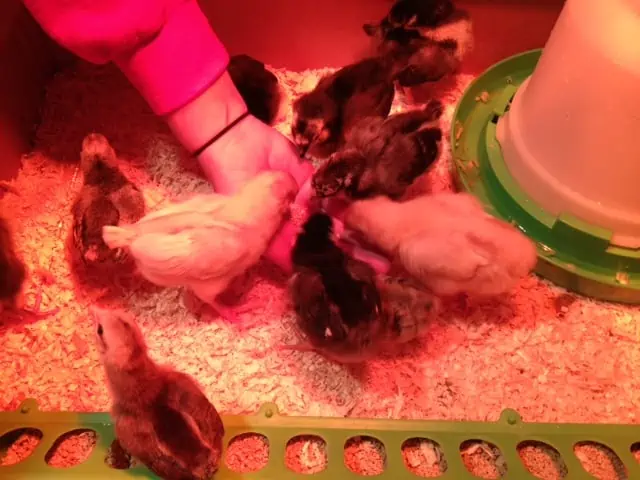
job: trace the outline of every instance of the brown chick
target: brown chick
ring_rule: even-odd
[[[315,173],[312,180],[313,187],[318,197],[331,197],[343,191],[350,199],[361,199],[379,195],[385,195],[393,199],[398,199],[403,196],[409,186],[437,160],[441,152],[442,132],[438,121],[443,111],[443,104],[438,100],[433,100],[420,109],[393,115],[385,119],[371,117],[360,120],[352,129],[344,148],[333,154]]]
[[[42,291],[39,289],[36,299],[36,304],[33,309],[29,309],[24,306],[24,284],[26,279],[27,273],[26,267],[17,254],[10,226],[6,219],[0,216],[0,313],[5,320],[11,317],[31,316],[42,317],[53,315],[59,311],[57,308],[49,311],[41,311],[40,306]]]
[[[389,113],[395,93],[393,82],[393,70],[381,58],[369,58],[346,66],[334,73],[322,78],[314,89],[298,98],[293,104],[292,136],[303,157],[307,152],[323,156],[333,153],[344,141],[349,131],[358,120],[365,117],[378,117],[385,118]]]
[[[395,77],[401,87],[409,87],[428,82],[434,82],[458,70],[464,58],[473,49],[472,21],[467,11],[457,8],[453,0],[396,0],[388,13],[378,24],[365,24],[363,28],[366,34],[377,41],[379,54],[396,66],[400,71]]]
[[[257,263],[267,248],[271,239],[281,224],[297,191],[297,183],[288,173],[274,171],[261,173],[252,179],[234,196],[214,194],[198,195],[184,202],[172,205],[147,215],[135,224],[124,226],[104,226],[103,239],[112,248],[129,248],[141,274],[150,281],[158,285],[172,287],[183,286],[192,291],[197,297],[217,311],[219,315],[231,322],[238,321],[235,313],[217,301],[217,296],[225,290],[232,280]]]
[[[515,227],[486,213],[479,202],[472,195],[461,193],[444,193],[428,196],[424,196],[400,203],[382,196],[355,202],[346,211],[344,217],[345,227],[358,233],[404,268],[408,273],[437,295],[445,296],[463,293],[479,297],[500,295],[512,289],[518,281],[530,273],[537,261],[537,253],[534,243]]]
[[[224,427],[219,414],[193,378],[185,374],[157,364],[149,357],[145,340],[133,317],[122,311],[110,311],[93,307],[92,312],[96,322],[97,345],[105,371],[112,400],[111,414],[115,424],[115,433],[120,446],[128,453],[138,459],[157,475],[166,480],[210,480],[218,469],[223,447]]]
[[[73,222],[72,232],[74,245],[85,265],[92,267],[109,266],[126,258],[122,250],[111,251],[104,242],[102,236],[102,227],[106,225],[130,224],[140,219],[145,214],[145,204],[142,192],[123,175],[116,165],[116,153],[106,138],[102,134],[92,133],[83,138],[81,156],[81,167],[84,179],[83,185],[72,206]]]

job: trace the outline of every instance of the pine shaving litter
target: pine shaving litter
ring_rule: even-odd
[[[575,446],[574,452],[587,472],[598,479],[607,480],[625,480],[629,478],[626,468],[619,458],[612,450],[605,446],[594,442],[581,442]]]
[[[499,478],[505,475],[507,470],[506,462],[502,454],[497,446],[485,442],[471,441],[466,441],[461,446],[461,455],[465,466],[469,472],[478,477],[488,479],[494,479]]]
[[[68,432],[59,437],[45,456],[45,461],[49,466],[61,468],[69,468],[80,464],[88,459],[97,442],[97,435],[95,431],[89,430],[75,430],[77,431]]]
[[[7,433],[0,438],[0,466],[10,466],[21,462],[31,455],[40,442],[43,436],[42,432],[35,429],[26,428],[22,429],[16,430]]]
[[[299,436],[290,440],[287,445],[285,457],[285,462],[287,467],[294,472],[308,475],[321,472],[326,469],[328,459],[326,443],[321,438],[314,436]]]
[[[353,437],[346,443],[344,453],[344,462],[348,469],[357,474],[365,476],[372,476],[379,475],[384,472],[386,465],[386,453],[384,445],[377,439],[370,437]]]
[[[59,73],[49,85],[33,152],[23,158],[22,170],[12,185],[21,192],[20,198],[7,193],[0,202],[0,209],[14,228],[16,245],[31,273],[25,285],[29,303],[45,278],[37,272],[48,272],[54,281],[44,285],[42,309],[61,308],[58,316],[20,323],[0,320],[0,372],[0,410],[15,410],[24,398],[34,397],[43,411],[107,411],[111,403],[95,347],[92,323],[87,308],[97,302],[124,307],[137,316],[150,348],[151,356],[195,377],[220,411],[232,414],[255,412],[264,402],[274,402],[286,415],[495,421],[506,406],[518,410],[526,422],[639,423],[640,396],[640,352],[640,308],[606,304],[579,297],[559,310],[555,301],[567,293],[531,275],[507,296],[476,305],[459,298],[448,303],[420,341],[400,348],[397,356],[369,361],[356,376],[351,370],[312,353],[278,351],[275,346],[293,342],[295,325],[284,277],[263,264],[250,271],[247,299],[265,306],[252,314],[256,321],[245,331],[221,321],[200,321],[184,305],[183,290],[158,288],[140,280],[107,285],[71,269],[70,254],[65,246],[71,223],[69,208],[80,186],[77,169],[82,138],[92,130],[105,134],[119,154],[121,170],[143,190],[150,212],[175,199],[212,190],[195,162],[180,148],[163,121],[154,115],[120,72],[112,66],[79,65]],[[330,69],[293,72],[273,68],[287,96],[278,130],[290,136],[291,101],[314,86]],[[430,172],[418,179],[411,189],[416,193],[452,191],[449,135],[443,135],[443,153]],[[445,107],[442,127],[447,133],[458,98],[474,76],[461,74],[440,95]],[[392,113],[412,108],[401,93],[396,94]]]
[[[543,480],[560,480],[567,476],[568,471],[567,467],[560,454],[552,447],[541,442],[530,441],[520,445],[518,451],[520,457],[527,470],[533,475]]]
[[[262,469],[267,465],[269,458],[269,446],[268,439],[262,435],[251,433],[238,436],[233,439],[229,445],[226,455],[226,465],[235,472],[244,473],[256,472]]]
[[[409,471],[417,476],[431,478],[440,476],[447,470],[447,462],[440,446],[436,443],[427,439],[416,439],[407,440],[403,446],[402,452],[405,465]]]

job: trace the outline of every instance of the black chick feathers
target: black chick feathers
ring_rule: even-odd
[[[128,180],[115,164],[116,158],[115,152],[105,137],[101,134],[91,133],[84,138],[82,145],[81,164],[84,180],[83,185],[72,206],[73,222],[73,244],[84,264],[89,266],[108,265],[125,257],[122,251],[109,249],[102,237],[102,227],[106,225],[114,225],[134,223],[145,214],[145,205],[142,192]]]
[[[390,116],[385,120],[377,118],[367,118],[360,121],[351,132],[349,140],[343,149],[332,155],[315,173],[312,179],[312,185],[317,197],[328,197],[343,192],[349,197],[356,200],[381,195],[394,199],[398,199],[403,196],[409,186],[437,160],[441,151],[442,131],[438,123],[443,111],[443,104],[438,100],[432,100],[424,108]]]
[[[309,338],[310,342],[320,347],[324,346],[328,334],[332,342],[346,339],[350,328],[375,321],[381,308],[381,299],[375,284],[375,273],[369,265],[349,257],[332,241],[333,225],[332,219],[324,213],[315,213],[308,219],[297,239],[292,254],[292,259],[295,272],[290,284],[293,301],[301,329]]]
[[[276,118],[280,107],[282,94],[277,76],[268,70],[263,63],[245,54],[231,56],[227,70],[234,84],[245,102],[250,113],[266,124],[271,125]]]
[[[331,154],[344,142],[354,124],[364,117],[375,117],[386,118],[390,111],[395,92],[393,83],[394,71],[391,64],[379,57],[371,57],[349,65],[321,79],[314,89],[298,98],[293,104],[292,136],[303,157],[308,152],[322,156]]]

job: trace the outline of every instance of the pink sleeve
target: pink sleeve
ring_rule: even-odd
[[[93,63],[115,62],[145,98],[156,114],[165,115],[183,106],[203,92],[225,72],[229,59],[228,53],[214,32],[195,0],[22,0],[43,28],[53,39],[79,56]]]

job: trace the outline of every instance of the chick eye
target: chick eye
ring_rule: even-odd
[[[103,328],[101,324],[99,324],[97,330],[97,334],[100,336],[104,335],[103,334]]]

